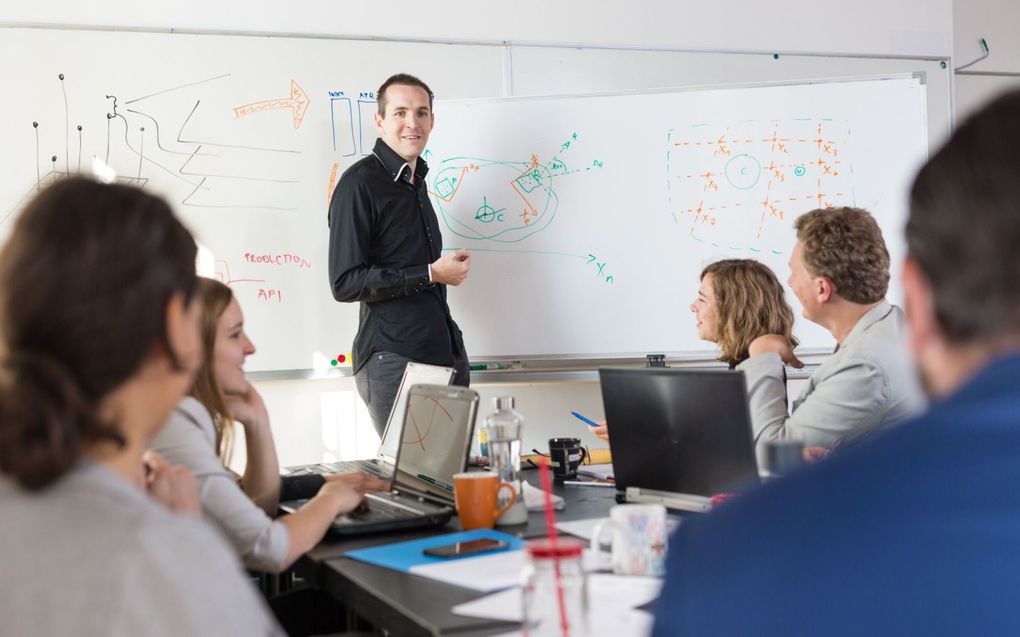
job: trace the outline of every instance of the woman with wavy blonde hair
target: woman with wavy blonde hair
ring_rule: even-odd
[[[720,351],[719,360],[728,363],[731,370],[749,357],[748,347],[755,338],[769,334],[781,334],[789,340],[792,350],[799,343],[792,333],[794,314],[786,299],[782,285],[769,267],[757,261],[749,259],[725,259],[710,264],[701,271],[698,295],[689,307],[696,317],[696,327],[699,338],[718,344]],[[608,429],[604,421],[592,430],[597,437],[608,441]]]
[[[757,337],[768,334],[781,334],[789,340],[793,349],[799,343],[792,333],[794,314],[786,299],[784,289],[771,269],[757,261],[749,259],[727,259],[715,262],[705,267],[701,274],[698,295],[689,307],[696,317],[699,337],[717,344],[720,349],[720,360],[729,364],[732,368],[749,357],[748,349],[751,342]]]

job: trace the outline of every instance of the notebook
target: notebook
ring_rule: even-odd
[[[449,385],[456,371],[452,368],[409,362],[405,369],[378,448],[374,458],[350,460],[292,467],[288,467],[288,476],[298,475],[351,472],[363,472],[385,479],[392,478],[394,469],[409,389],[416,384]]]
[[[351,535],[407,528],[444,525],[454,514],[453,475],[465,469],[473,433],[478,404],[478,395],[474,390],[458,387],[416,384],[410,387],[407,396],[402,424],[395,453],[395,470],[389,479],[390,491],[366,494],[363,507],[334,519],[330,529],[337,534]],[[281,503],[280,509],[291,512],[303,505],[304,501]]]
[[[693,501],[706,504],[711,495],[736,489],[759,480],[753,446],[749,411],[743,372],[722,370],[684,370],[666,368],[600,369],[600,380],[612,454],[614,476],[620,501],[651,501],[639,497],[641,493],[694,496]],[[666,498],[652,499],[670,506]]]

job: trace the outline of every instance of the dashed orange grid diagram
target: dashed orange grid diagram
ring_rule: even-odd
[[[848,123],[821,118],[768,121],[745,121],[726,124],[698,124],[682,130],[674,129],[667,132],[667,169],[669,209],[674,219],[698,242],[724,249],[781,254],[790,248],[793,218],[811,209],[853,204],[852,165],[847,156],[850,129]]]

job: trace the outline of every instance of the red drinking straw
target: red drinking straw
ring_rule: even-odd
[[[555,583],[562,633],[563,637],[569,637],[569,626],[566,613],[565,601],[560,569],[559,556],[556,545],[557,541],[557,532],[555,526],[555,516],[552,498],[552,488],[547,459],[542,458],[538,466],[544,497],[547,531],[552,548]]]

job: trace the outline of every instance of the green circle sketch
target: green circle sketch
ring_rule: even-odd
[[[794,170],[794,175],[800,177],[798,176],[803,176],[806,172],[806,170],[804,166],[797,166]]]
[[[750,155],[744,154],[740,154],[732,157],[727,163],[724,171],[726,178],[730,185],[739,190],[748,190],[754,187],[757,183],[761,174],[761,165],[759,161]]]

